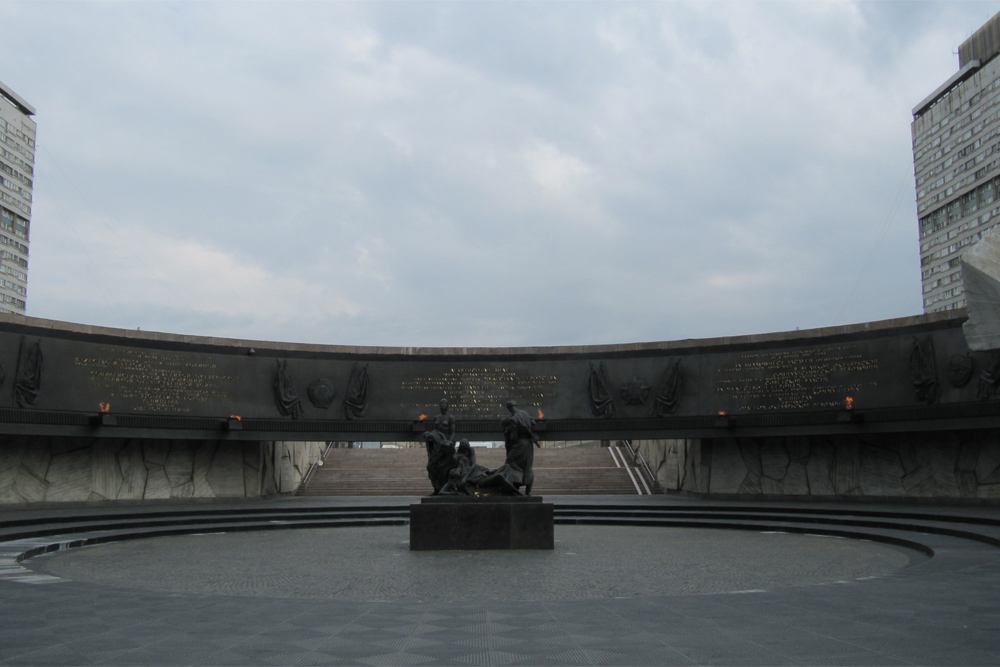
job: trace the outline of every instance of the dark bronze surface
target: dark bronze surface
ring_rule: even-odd
[[[530,499],[526,503],[522,497],[497,498],[493,497],[478,498],[466,496],[460,499],[423,499],[436,501],[410,505],[410,549],[414,551],[439,550],[482,550],[541,549],[550,550],[554,548],[553,505]]]
[[[14,434],[31,425],[33,433],[81,433],[90,427],[89,416],[108,408],[122,434],[167,433],[175,429],[204,437],[213,430],[221,438],[419,440],[432,423],[419,418],[446,397],[459,434],[471,440],[500,440],[504,404],[511,399],[537,422],[535,432],[543,440],[610,437],[689,437],[717,427],[719,415],[727,416],[727,428],[768,429],[881,427],[914,428],[914,420],[953,418],[979,410],[980,417],[994,419],[996,411],[973,407],[980,402],[995,402],[1000,381],[1000,364],[991,352],[970,352],[961,329],[962,317],[923,316],[892,323],[873,323],[824,331],[792,332],[750,337],[611,346],[493,350],[426,350],[324,347],[250,341],[234,341],[107,330],[91,333],[76,325],[28,319],[45,327],[0,318],[0,366],[15,370],[13,389],[0,394],[0,429]],[[836,416],[849,399],[863,421],[843,425]],[[241,416],[241,429],[225,429],[231,416]],[[962,381],[972,367],[980,381]],[[963,359],[960,375],[952,367],[955,358]]]

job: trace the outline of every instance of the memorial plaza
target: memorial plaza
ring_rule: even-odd
[[[1000,663],[1000,578],[1000,512],[995,507],[850,503],[740,503],[649,495],[645,496],[552,496],[558,512],[554,551],[409,551],[406,522],[348,522],[336,528],[291,526],[295,513],[377,515],[377,510],[403,510],[417,498],[309,498],[107,507],[30,509],[3,512],[0,645],[0,664],[287,665],[964,665]],[[613,507],[615,518],[602,525],[569,522],[570,507],[589,507],[590,519]],[[242,512],[262,518],[241,528],[210,523],[212,516],[232,517]],[[175,527],[150,538],[154,514],[179,517]],[[17,540],[27,525],[62,534]],[[687,527],[641,517],[691,515]],[[15,555],[61,544],[61,549],[17,562]]]

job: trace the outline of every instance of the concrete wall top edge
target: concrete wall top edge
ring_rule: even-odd
[[[0,314],[0,325],[16,325],[49,331],[56,335],[63,334],[117,338],[148,343],[167,343],[227,348],[244,350],[250,348],[265,350],[305,353],[419,357],[430,356],[471,357],[484,356],[566,355],[609,354],[650,351],[691,350],[708,347],[746,345],[762,345],[775,342],[792,343],[799,341],[806,344],[812,340],[842,335],[861,334],[893,329],[947,325],[958,326],[968,318],[965,309],[952,310],[870,322],[801,330],[697,339],[589,345],[511,347],[408,347],[329,345],[210,337],[151,331],[124,329],[38,318],[14,314]]]
[[[29,116],[33,115],[37,112],[34,107],[28,103],[7,85],[0,81],[0,89],[7,97],[16,102],[19,107],[19,111]]]

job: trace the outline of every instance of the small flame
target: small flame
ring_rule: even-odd
[[[100,411],[103,413],[106,413],[110,412],[110,403],[99,402]]]
[[[845,400],[845,406],[847,410],[851,410],[853,407],[854,400],[853,398],[848,396]]]
[[[544,415],[543,411],[539,408],[538,409],[538,419],[544,419]]]
[[[427,419],[427,415],[425,414],[421,414],[418,419],[421,421],[423,421]]]
[[[238,421],[241,421],[241,417],[238,415],[231,415],[230,414],[229,419],[234,419]]]
[[[718,415],[723,416],[727,415],[725,411],[720,411],[719,410]]]

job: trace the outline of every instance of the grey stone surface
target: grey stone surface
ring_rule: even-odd
[[[43,480],[47,478],[51,461],[51,454],[47,447],[33,445],[26,437],[24,440],[24,450],[21,462],[22,469],[26,472],[41,480]]]
[[[902,465],[906,474],[914,472],[922,463],[918,455],[917,446],[921,439],[917,438],[908,438],[903,440],[899,444],[899,452]]]
[[[961,268],[968,319],[963,325],[964,334],[971,350],[991,350],[1000,348],[1000,236],[991,229],[961,257]]]
[[[988,447],[980,452],[973,468],[977,481],[981,484],[990,484],[1000,482],[1000,447]]]
[[[208,463],[208,472],[206,477],[212,497],[238,497],[247,495],[245,481],[242,445],[235,446],[225,446],[217,448],[215,455]]]
[[[142,440],[143,454],[144,458],[147,463],[155,463],[161,466],[165,466],[170,451],[169,442],[158,440]]]
[[[760,442],[756,439],[750,438],[739,438],[737,441],[747,472],[747,479],[744,480],[744,485],[748,484],[755,486],[759,486],[759,480],[762,474],[762,463]]]
[[[556,525],[554,550],[428,552],[410,550],[408,527],[367,527],[254,532],[157,538],[75,549],[28,561],[34,570],[80,582],[168,593],[368,601],[511,601],[574,600],[655,595],[706,594],[815,585],[889,575],[911,563],[908,552],[876,543],[813,536],[724,530]]]
[[[902,480],[907,495],[918,497],[949,496],[959,497],[960,489],[956,476],[956,464],[959,452],[954,446],[944,445],[927,440],[903,448],[905,458],[909,460],[909,465],[903,467],[909,470]],[[987,448],[987,454],[991,448]]]
[[[964,431],[960,433],[890,434],[883,436],[820,436],[778,439],[654,440],[634,442],[664,489],[716,494],[909,497],[995,498],[1000,484],[1000,441],[992,431]],[[182,498],[250,497],[295,491],[313,462],[322,455],[324,443],[299,442],[255,443],[73,439],[12,437],[0,440],[0,504],[92,500],[128,500]]]
[[[711,541],[715,530],[635,529],[640,532],[592,537],[583,526],[557,526],[582,532],[557,536],[564,548],[548,553],[560,582],[550,582],[548,566],[522,562],[523,570],[555,593],[530,599],[483,599],[476,577],[496,577],[511,566],[444,554],[404,567],[405,550],[389,528],[368,538],[349,532],[340,540],[324,531],[263,532],[260,541],[242,542],[239,534],[204,536],[166,548],[120,555],[101,546],[66,552],[35,561],[42,567],[68,556],[87,556],[95,567],[78,566],[85,577],[146,568],[149,576],[115,583],[64,579],[52,586],[0,581],[0,664],[168,664],[567,665],[761,664],[774,665],[1000,665],[996,628],[1000,622],[1000,583],[996,575],[997,548],[965,540],[922,534],[917,538],[935,550],[936,557],[875,575],[833,580],[834,571],[817,572],[817,581],[789,585],[809,574],[816,544],[827,568],[870,566],[870,543],[855,543],[862,551],[835,553],[848,540],[743,532],[730,541]],[[663,496],[627,498],[577,497],[574,502],[667,506]],[[234,503],[241,507],[314,506],[319,500],[298,498]],[[60,509],[0,509],[4,517],[59,516]],[[831,510],[836,503],[768,502],[767,506]],[[356,584],[359,591],[394,593],[398,599],[349,599]],[[454,596],[413,597],[423,580],[433,592],[456,587]],[[669,504],[713,506],[721,503],[675,497]],[[967,508],[961,512],[996,519],[996,508]],[[341,504],[382,505],[384,498],[351,498]],[[179,591],[190,578],[210,582],[199,590]],[[166,544],[166,539],[107,546],[112,548]],[[850,504],[840,509],[886,509],[886,505]],[[742,578],[744,567],[765,578],[757,582]],[[955,512],[923,504],[921,513]],[[141,513],[141,507],[127,506],[107,511]],[[281,590],[306,590],[303,597],[283,596]],[[323,535],[319,540],[295,537],[299,532]],[[646,579],[664,593],[649,594]],[[391,572],[379,580],[367,570]]]
[[[204,498],[215,497],[215,493],[210,484],[208,478],[218,449],[220,449],[216,443],[210,442],[198,447],[194,456],[194,464],[191,477],[191,493],[193,497]],[[217,469],[216,476],[220,478],[220,483],[225,474],[222,470]],[[234,471],[228,470],[230,476]]]
[[[20,442],[13,442],[8,445],[6,455],[0,457],[0,499],[4,498],[13,493],[13,487],[21,468],[21,462],[24,450],[24,445]]]
[[[761,470],[761,475],[779,482],[785,477],[790,459],[788,453],[782,440],[777,438],[767,438],[762,444],[760,448]]]
[[[860,448],[859,481],[861,491],[864,495],[879,496],[902,496],[905,492],[901,481],[904,471],[898,453],[888,449],[867,443],[863,443]]]
[[[809,460],[811,451],[811,439],[807,436],[792,436],[784,439],[791,462],[804,462]]]
[[[273,444],[273,457],[277,471],[275,474],[276,492],[281,493],[294,491],[298,486],[313,462],[322,455],[323,443],[298,442],[294,441],[278,441]]]
[[[47,442],[52,456],[56,456],[70,452],[85,450],[89,451],[93,441],[91,438],[68,438],[55,437],[51,438],[42,438],[40,442]],[[26,439],[29,444],[29,449],[33,449],[40,441],[36,438],[30,437]]]
[[[669,457],[670,441],[662,440],[637,440],[632,443],[636,450],[641,454],[654,475],[661,484],[668,486],[673,482],[666,472],[667,468],[667,461]]]
[[[51,438],[0,437],[0,504],[97,501],[259,497],[264,494],[295,491],[309,467],[322,455],[324,443],[304,442],[280,443],[281,457],[262,469],[261,460],[274,450],[270,443],[217,443],[213,441],[146,441],[133,439]],[[277,474],[283,478],[281,489],[274,479]]]
[[[52,456],[47,476],[49,487],[46,494],[46,500],[57,502],[84,501],[89,500],[92,492],[91,451],[87,448],[63,452]],[[54,485],[51,480],[59,480]]]
[[[170,442],[170,448],[164,464],[164,470],[171,487],[176,487],[191,482],[194,468],[194,456],[193,445],[183,441]]]
[[[678,447],[676,441],[670,440],[663,440],[664,445],[663,454],[660,463],[660,468],[657,473],[662,476],[667,486],[664,488],[679,489],[681,484],[681,479],[682,461],[680,460],[682,448]]]
[[[976,497],[986,499],[995,499],[1000,498],[1000,484],[989,484],[985,485],[980,485],[976,491]]]
[[[747,470],[739,444],[733,439],[720,439],[712,443],[710,488],[710,493],[737,493],[747,477]]]
[[[143,450],[141,442],[133,440],[128,442],[124,448],[117,455],[118,464],[122,475],[122,481],[117,494],[115,498],[144,498],[147,476],[147,471],[143,461]]]
[[[260,464],[261,452],[259,447],[247,446],[243,446],[243,466],[244,486],[245,492],[248,497],[253,497],[261,494],[260,471]]]
[[[13,480],[9,487],[9,498],[16,499],[22,499],[26,502],[39,502],[44,499],[49,486],[44,477],[48,471],[50,456],[43,450],[30,449],[25,443],[20,446],[22,454],[19,458],[16,451],[13,458],[20,463],[20,469],[14,466],[10,466],[14,473]]]
[[[746,476],[739,488],[738,493],[743,494],[757,494],[762,493],[761,477],[759,473],[760,469],[759,450],[753,442],[738,442],[743,454],[743,463],[747,470]],[[750,445],[750,447],[744,447],[744,445]]]
[[[115,440],[95,440],[91,452],[91,469],[92,479],[91,492],[99,496],[103,499],[114,499],[118,497],[118,493],[122,480],[122,475],[117,459],[117,454],[121,444]]]
[[[682,481],[681,490],[688,492],[699,492],[701,488],[701,481],[698,476],[701,469],[701,440],[693,439],[684,441],[686,454],[685,456],[684,477]]]
[[[935,483],[933,495],[947,497],[959,497],[959,490],[955,475],[957,456],[957,450],[949,445],[941,443],[935,443],[929,446],[925,446],[921,454],[932,473]]]
[[[781,495],[784,491],[782,481],[777,481],[768,477],[761,477],[759,481],[759,493],[770,495]],[[741,493],[747,493],[746,487],[741,487]]]
[[[860,495],[860,443],[855,439],[843,437],[838,437],[833,440],[836,444],[834,464],[834,480],[835,490],[838,495]]]
[[[171,486],[171,497],[174,498],[187,499],[194,498],[196,487],[194,481],[188,481]],[[204,490],[207,485],[203,484],[202,489]],[[209,497],[207,493],[201,497]]]
[[[698,480],[698,493],[708,494],[711,489],[711,469],[710,465],[706,463],[702,463],[699,471]]]
[[[978,490],[979,486],[974,473],[962,470],[956,470],[956,481],[961,497],[966,498],[973,498],[977,497]]]
[[[162,465],[147,461],[145,465],[147,469],[147,477],[142,498],[147,499],[166,499],[170,498],[170,484]]]
[[[662,489],[672,491],[681,490],[697,493],[699,484],[697,474],[700,467],[700,441],[696,439],[658,439],[656,440],[635,440],[632,444],[642,456]]]
[[[808,495],[810,490],[806,465],[804,461],[797,460],[789,463],[787,471],[782,483],[782,493],[790,495]]]
[[[991,430],[917,434],[888,434],[884,436],[845,436],[777,439],[769,438],[758,442],[750,438],[704,440],[700,447],[711,452],[702,467],[702,476],[709,481],[708,492],[715,494],[845,496],[936,498],[994,498],[1000,485],[1000,442]],[[763,474],[757,479],[753,471],[760,469]]]
[[[982,443],[978,441],[957,444],[958,454],[956,462],[956,471],[970,472],[974,472],[979,458]]]
[[[17,477],[12,488],[12,493],[9,497],[11,502],[43,502],[48,492],[49,484],[44,479],[40,478],[30,471],[23,469]]]

